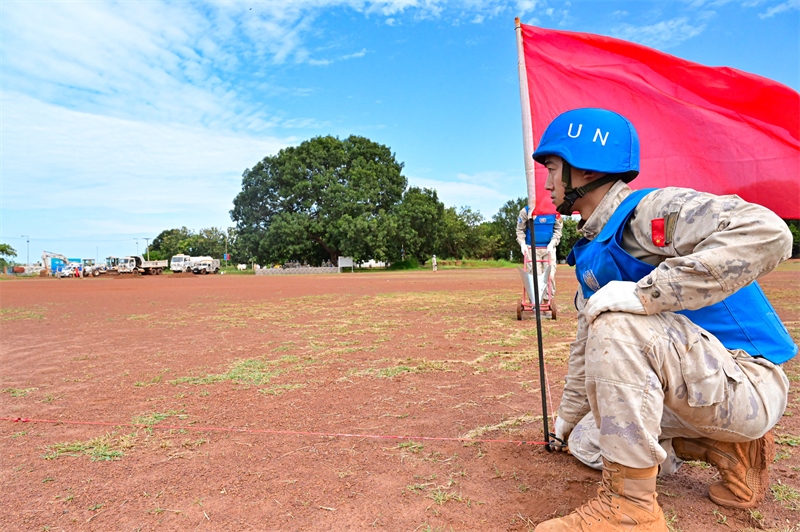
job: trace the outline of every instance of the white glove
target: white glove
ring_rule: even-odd
[[[607,311],[624,312],[635,314],[645,315],[646,312],[642,303],[636,293],[637,284],[629,281],[611,281],[593,295],[588,300],[584,308],[585,315],[589,323],[593,322],[596,317],[603,312]]]
[[[556,245],[552,242],[550,242],[547,246],[547,251],[550,255],[554,254],[556,249]]]
[[[571,423],[566,421],[560,416],[556,418],[555,427],[555,436],[566,444],[571,433],[577,424]],[[560,444],[552,447],[560,451],[568,452],[568,447],[561,447]]]
[[[530,263],[530,248],[525,244],[520,244],[521,253],[524,261],[526,258]]]

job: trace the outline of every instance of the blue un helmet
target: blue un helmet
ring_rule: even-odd
[[[571,214],[574,202],[591,190],[615,180],[622,180],[627,183],[633,180],[639,174],[640,153],[638,133],[630,121],[618,113],[608,110],[596,108],[584,108],[564,112],[553,120],[547,127],[533,156],[536,161],[543,164],[547,155],[557,155],[563,159],[562,183],[565,189],[565,201],[556,209],[563,215]],[[572,189],[570,167],[604,173],[608,175],[577,189]]]

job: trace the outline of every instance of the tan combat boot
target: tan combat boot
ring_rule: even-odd
[[[685,460],[697,460],[706,462],[716,467],[723,479],[711,485],[709,489],[709,498],[718,505],[731,508],[747,509],[756,507],[763,501],[769,486],[768,466],[774,459],[775,448],[773,435],[771,431],[760,438],[746,442],[721,442],[706,438],[693,439],[677,438],[672,439],[673,449],[678,457]]]
[[[549,520],[538,525],[533,532],[574,532],[578,531],[605,532],[667,532],[668,528],[662,511],[656,500],[656,479],[658,466],[642,469],[630,468],[604,460],[603,481],[596,498],[589,501],[565,517]]]

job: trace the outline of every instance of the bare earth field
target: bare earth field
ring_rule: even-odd
[[[172,276],[83,279],[0,279],[0,530],[530,530],[542,520],[570,511],[595,493],[600,476],[568,455],[544,451],[535,319],[516,320],[515,307],[522,291],[515,269],[301,276]],[[791,392],[789,409],[775,431],[780,444],[767,500],[756,512],[722,509],[705,496],[717,473],[693,462],[659,484],[659,498],[673,531],[771,530],[800,532],[800,386]],[[543,320],[543,337],[553,405],[558,406],[575,319],[571,303],[577,285],[570,267],[558,269],[559,320]],[[796,340],[800,342],[800,262],[793,260],[760,281]],[[800,356],[784,366],[794,383],[800,384]]]

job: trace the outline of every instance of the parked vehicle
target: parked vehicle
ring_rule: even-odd
[[[170,270],[175,273],[187,273],[193,271],[193,265],[194,261],[199,259],[203,257],[192,257],[188,255],[182,254],[177,254],[172,257],[170,263]]]
[[[193,261],[192,270],[194,274],[207,274],[211,273],[215,274],[219,272],[220,268],[220,260],[209,257],[198,257],[197,260]]]
[[[92,276],[97,277],[101,275],[115,275],[119,274],[119,270],[118,270],[120,259],[119,257],[111,256],[106,258],[104,264],[93,264],[90,266],[84,266],[84,276]]]
[[[51,259],[57,259],[62,262],[64,266],[68,265],[70,261],[67,257],[61,254],[51,252],[47,251],[43,251],[42,256],[42,265],[45,273],[41,275],[54,275],[57,273],[56,269],[61,269],[61,267],[56,268],[52,267]]]
[[[81,264],[76,262],[69,262],[59,270],[54,273],[57,278],[63,278],[80,277],[82,270]]]
[[[117,269],[120,274],[129,273],[147,275],[160,275],[164,269],[168,267],[168,261],[164,260],[156,261],[147,261],[141,256],[128,256],[120,259]]]

